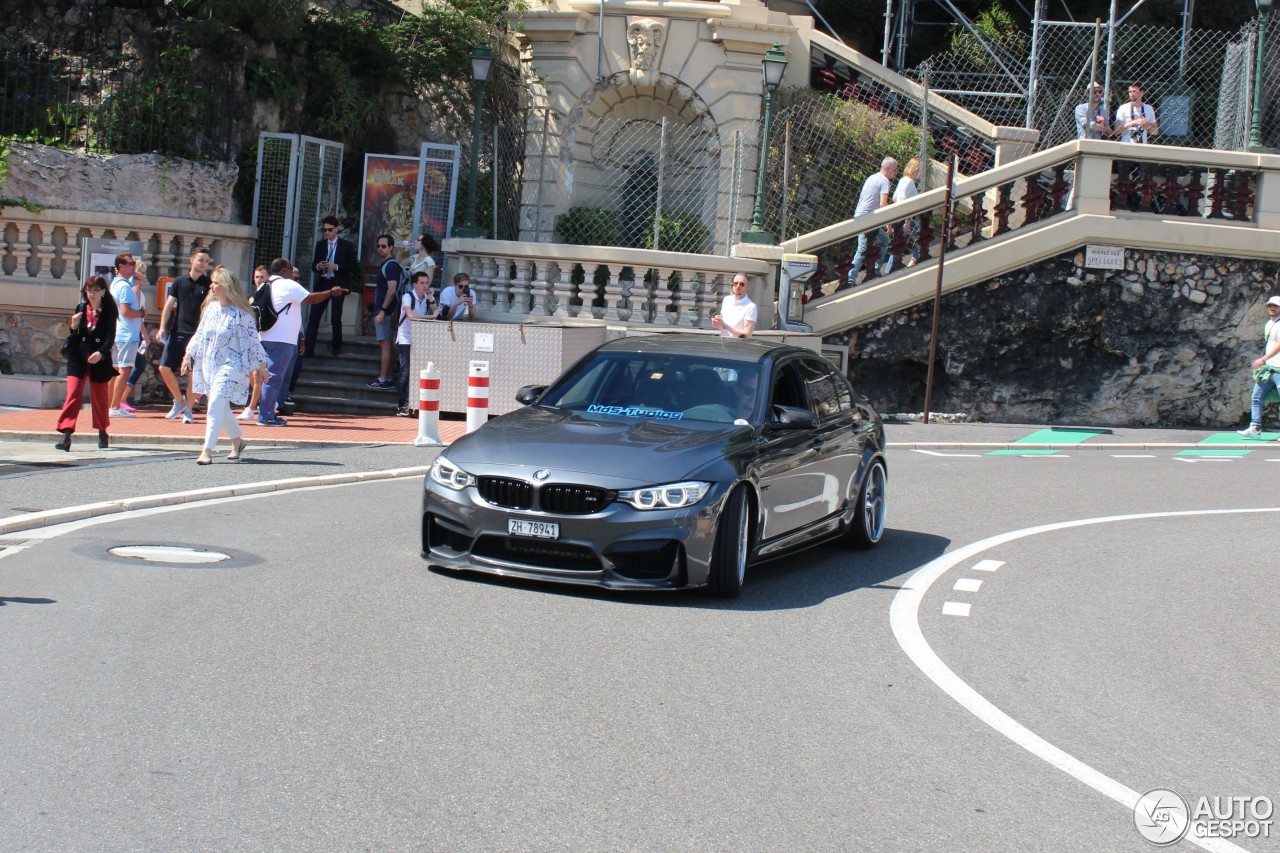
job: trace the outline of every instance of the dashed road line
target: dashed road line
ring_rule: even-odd
[[[923,601],[932,586],[943,574],[967,560],[1000,545],[1039,534],[1101,524],[1194,516],[1280,513],[1280,507],[1268,508],[1155,512],[1058,522],[1004,533],[964,546],[937,558],[914,572],[895,595],[891,605],[891,628],[901,648],[923,673],[954,700],[992,728],[1032,754],[1132,811],[1142,797],[1138,792],[1081,761],[1016,721],[975,690],[944,663],[927,641],[920,626],[920,612]],[[1246,853],[1242,848],[1224,839],[1198,837],[1193,831],[1184,837],[1191,844],[1216,853]],[[959,602],[945,602],[943,615],[961,615],[949,613],[947,607]],[[999,567],[1003,562],[984,560]]]
[[[953,588],[955,591],[976,593],[980,590],[984,582],[980,579],[966,578],[962,578],[957,580]]]
[[[975,571],[995,572],[1005,565],[1004,561],[1000,561],[991,559],[983,559],[970,568]]]
[[[948,601],[943,604],[942,615],[966,617],[970,616],[971,605],[967,603]]]

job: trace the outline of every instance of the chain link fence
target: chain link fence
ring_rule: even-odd
[[[1088,84],[1094,79],[1107,86],[1103,101],[1112,122],[1118,105],[1128,100],[1127,85],[1137,81],[1144,87],[1145,101],[1155,109],[1161,132],[1154,143],[1243,151],[1253,142],[1275,146],[1280,122],[1276,103],[1280,88],[1279,16],[1270,12],[1267,21],[1271,38],[1258,39],[1260,18],[1249,22],[1238,33],[1120,24],[1111,35],[1104,24],[1042,21],[1034,40],[1022,35],[998,42],[970,40],[903,74],[920,82],[929,72],[932,91],[998,125],[1031,127],[1040,131],[1038,150],[1077,138],[1075,108],[1086,101]],[[1260,81],[1260,124],[1253,134],[1254,92]],[[1257,60],[1260,40],[1265,55],[1259,80]]]
[[[564,242],[699,253],[711,253],[721,164],[718,135],[713,127],[679,122],[671,118],[614,118],[583,121],[574,140],[574,207],[555,221],[557,239]]]

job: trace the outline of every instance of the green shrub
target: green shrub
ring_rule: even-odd
[[[669,215],[663,214],[659,220],[657,250],[686,253],[702,253],[706,251],[711,231],[691,211],[679,210]],[[655,249],[653,229],[649,228],[644,232],[640,248]],[[654,212],[651,208],[647,213],[647,221],[652,222]]]
[[[616,215],[609,211],[596,207],[575,207],[555,219],[555,230],[560,242],[577,245],[619,246],[620,232]]]

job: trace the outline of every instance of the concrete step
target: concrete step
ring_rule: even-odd
[[[297,391],[293,396],[296,401],[299,394],[374,403],[386,402],[395,403],[397,395],[396,389],[381,389],[369,388],[362,383],[358,384],[333,380],[326,376],[310,376],[304,371],[298,382]]]
[[[301,381],[298,388],[292,396],[295,411],[316,414],[346,414],[363,416],[374,415],[382,416],[394,415],[396,409],[394,396],[385,401],[379,401],[356,399],[344,396],[333,396],[318,392],[304,392]]]

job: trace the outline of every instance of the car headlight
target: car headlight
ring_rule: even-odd
[[[697,503],[709,491],[711,484],[707,482],[688,481],[678,483],[652,486],[618,492],[618,499],[639,510],[668,510],[690,506]]]
[[[454,465],[442,456],[438,456],[433,463],[430,472],[430,476],[433,481],[441,485],[454,490],[462,490],[476,483],[475,476]]]

